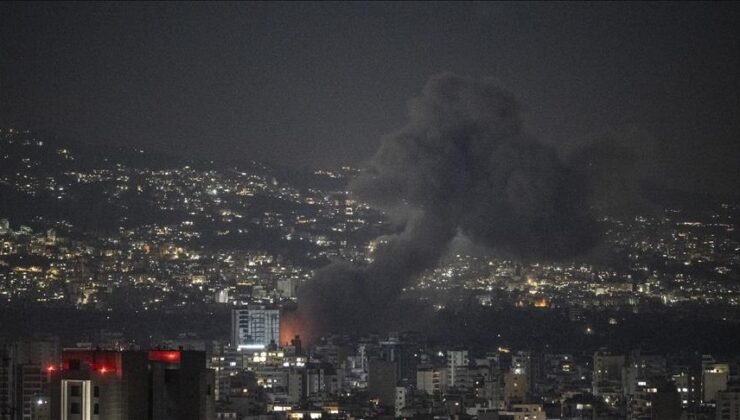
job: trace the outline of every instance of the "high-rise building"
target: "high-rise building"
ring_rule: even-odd
[[[306,376],[304,370],[292,369],[288,372],[287,385],[287,393],[288,395],[287,402],[293,404],[299,403],[306,395]]]
[[[644,354],[636,350],[631,353],[628,360],[622,370],[622,391],[625,396],[631,396],[637,394],[643,388],[648,387],[652,388],[656,386],[655,379],[665,377],[667,370],[665,357],[658,355],[652,355]]]
[[[400,387],[396,387],[396,395],[394,407],[395,417],[402,417],[402,410],[412,401],[409,401],[410,397],[410,390],[406,387],[398,386]]]
[[[229,346],[218,345],[214,347],[211,357],[209,365],[215,372],[215,387],[214,396],[216,401],[223,401],[228,400],[231,393],[231,379],[244,369],[244,359],[246,355]]]
[[[322,363],[318,364],[310,364],[306,366],[305,373],[306,378],[305,385],[305,392],[308,397],[316,397],[322,395],[333,395],[338,393],[341,388],[341,379],[332,364],[328,363]]]
[[[448,372],[447,385],[451,387],[466,388],[468,384],[469,377],[468,372],[469,358],[467,350],[462,350],[458,351],[447,351],[447,370]]]
[[[650,390],[650,420],[671,420],[681,418],[681,402],[680,395],[677,390],[674,383],[666,380],[657,383],[656,387]]]
[[[399,380],[404,380],[410,383],[415,380],[417,367],[415,350],[417,346],[413,343],[404,341],[396,337],[392,337],[387,340],[380,342],[380,356],[385,360],[396,364],[397,376]]]
[[[241,350],[249,350],[253,351],[266,349],[272,343],[279,343],[280,335],[280,318],[279,309],[271,309],[264,306],[259,306],[254,305],[243,308],[232,309],[232,346]]]
[[[608,403],[613,403],[622,396],[623,392],[622,385],[622,376],[625,365],[625,356],[612,354],[603,351],[599,351],[594,354],[593,363],[592,390],[594,395],[602,397]]]
[[[719,392],[726,390],[727,385],[729,378],[730,369],[728,363],[703,363],[702,382],[702,399],[704,403],[715,401]]]
[[[49,372],[55,368],[58,352],[58,345],[56,340],[22,340],[3,346],[0,350],[0,355],[3,359],[0,363],[0,420],[30,420],[39,401],[45,402],[42,397],[46,393],[49,377]]]
[[[447,380],[446,370],[442,368],[428,367],[426,368],[421,368],[417,370],[417,378],[416,385],[417,389],[424,392],[429,395],[440,394],[444,392],[447,388],[446,384]]]
[[[531,353],[522,351],[519,351],[511,355],[511,362],[510,371],[517,375],[522,375],[526,378],[528,389],[534,389],[534,371],[535,365],[533,362],[533,358]]]
[[[513,404],[521,404],[526,402],[529,389],[529,382],[525,374],[512,372],[508,372],[504,374],[504,402],[507,406],[511,406]]]
[[[215,418],[214,397],[214,383],[212,371],[206,368],[205,353],[194,351],[155,350],[149,351],[113,351],[72,349],[63,351],[61,366],[52,375],[49,395],[51,420],[210,420]]]
[[[12,354],[10,352],[8,347],[4,346],[0,346],[0,420],[11,420],[14,409],[14,381],[13,368],[14,366]]]
[[[396,387],[398,383],[397,370],[394,363],[383,360],[376,360],[374,359],[369,361],[368,388],[368,393],[371,398],[377,398],[381,406],[391,407],[395,407]]]
[[[736,382],[728,384],[727,389],[723,391],[718,391],[716,404],[716,420],[740,420],[740,383]]]

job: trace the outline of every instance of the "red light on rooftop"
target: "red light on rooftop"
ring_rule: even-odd
[[[101,366],[98,370],[100,374],[104,374],[108,372],[108,370],[104,365],[102,368]]]
[[[54,365],[50,365],[46,368],[47,372],[52,372],[56,370],[56,367]]]
[[[148,355],[149,361],[161,362],[170,363],[180,363],[181,355],[180,351],[164,350],[151,350]]]

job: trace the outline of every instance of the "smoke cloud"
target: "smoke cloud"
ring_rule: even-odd
[[[318,331],[361,331],[369,326],[376,326],[395,314],[393,306],[403,288],[419,273],[436,265],[455,236],[463,235],[473,242],[502,254],[524,259],[559,259],[577,255],[593,246],[593,220],[588,210],[588,188],[581,171],[573,169],[560,158],[554,148],[528,136],[523,132],[519,106],[513,96],[489,81],[480,81],[444,74],[431,79],[418,97],[411,102],[408,123],[397,132],[383,138],[381,147],[369,163],[369,170],[352,184],[352,189],[358,198],[384,210],[401,222],[399,233],[384,237],[368,265],[358,266],[347,263],[333,263],[317,272],[314,278],[299,290],[299,310]]]
[[[658,183],[664,171],[657,168],[656,149],[656,140],[646,132],[634,126],[628,126],[617,130],[613,129],[559,145],[558,150],[563,161],[581,175],[582,179],[586,180],[587,195],[590,206],[597,208],[602,212],[617,216],[656,211],[654,205],[643,194],[643,180],[648,179]]]

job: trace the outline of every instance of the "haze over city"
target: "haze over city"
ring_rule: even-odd
[[[740,211],[740,46],[737,3],[466,2],[60,3],[1,3],[0,9],[0,419],[299,419],[303,418],[628,419],[740,419],[740,240],[736,226]]]

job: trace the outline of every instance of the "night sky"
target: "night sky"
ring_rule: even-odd
[[[363,163],[377,150],[382,136],[402,127],[407,118],[407,104],[433,76],[446,71],[466,77],[492,79],[522,102],[528,134],[558,146],[607,133],[640,151],[648,138],[653,151],[645,172],[660,183],[684,189],[726,193],[735,191],[740,179],[740,3],[679,3],[399,4],[395,3],[125,4],[0,4],[0,125],[46,131],[85,142],[141,145],[183,156],[264,160],[285,165],[313,167]]]

